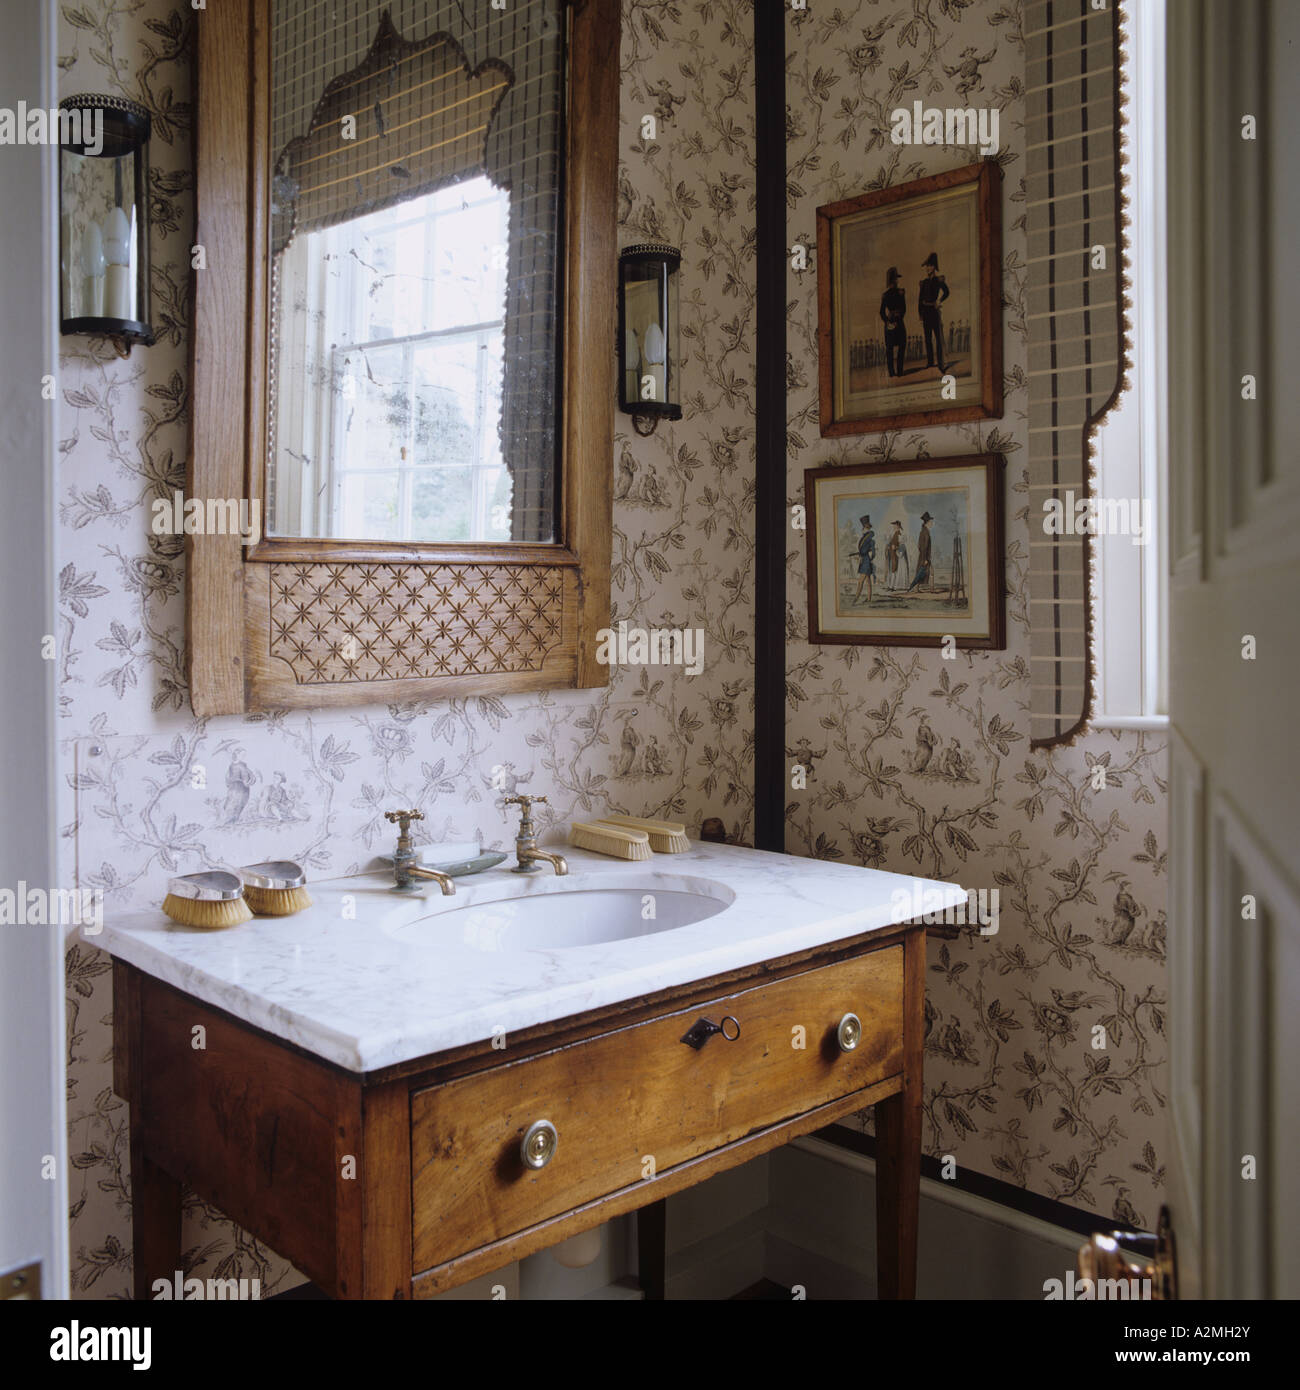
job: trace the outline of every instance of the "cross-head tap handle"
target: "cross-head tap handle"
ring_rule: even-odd
[[[546,795],[537,795],[518,794],[504,798],[503,806],[518,805],[522,808],[519,839],[527,839],[533,835],[533,827],[531,819],[531,809],[534,804],[549,804]]]
[[[386,820],[399,826],[399,849],[403,840],[409,842],[409,830],[411,821],[422,821],[425,816],[418,810],[396,810],[384,812]]]

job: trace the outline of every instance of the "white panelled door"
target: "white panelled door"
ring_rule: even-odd
[[[1179,0],[1168,7],[1169,263],[1171,874],[1169,922],[1172,1140],[1170,1198],[1181,1297],[1298,1298],[1300,1287],[1300,799],[1300,290],[1294,255],[1300,221],[1300,170],[1296,155],[1300,115],[1300,5],[1288,0]]]

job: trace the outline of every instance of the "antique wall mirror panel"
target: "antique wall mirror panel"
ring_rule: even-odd
[[[197,714],[603,684],[594,635],[608,622],[616,243],[615,208],[619,21],[617,0],[520,0],[503,8],[445,0],[224,0],[198,23],[197,220],[206,266],[197,271],[189,493],[215,518],[230,499],[248,499],[246,528],[202,527],[190,537],[190,698]]]

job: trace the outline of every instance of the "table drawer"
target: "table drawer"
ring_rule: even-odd
[[[547,1053],[412,1093],[413,1269],[418,1272],[636,1182],[787,1118],[815,1108],[903,1071],[903,948],[895,946],[755,986]],[[523,1136],[534,1122],[545,1120],[558,1132],[553,1158],[540,1170],[527,1167],[519,1154]],[[738,1040],[711,1035],[698,1050],[680,1040],[699,1017],[720,1023],[727,1014],[739,1021]],[[842,1051],[836,1039],[840,1019],[851,1011],[862,1022],[860,1039],[852,1051]]]

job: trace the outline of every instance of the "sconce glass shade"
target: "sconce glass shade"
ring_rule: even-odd
[[[678,314],[678,286],[681,252],[672,246],[643,244],[625,248],[619,256],[619,300],[620,410],[636,416],[679,420],[682,416],[679,385]]]
[[[95,334],[151,345],[155,337],[150,321],[148,206],[150,115],[140,104],[115,96],[77,95],[61,101],[59,167],[61,290],[61,334]]]

